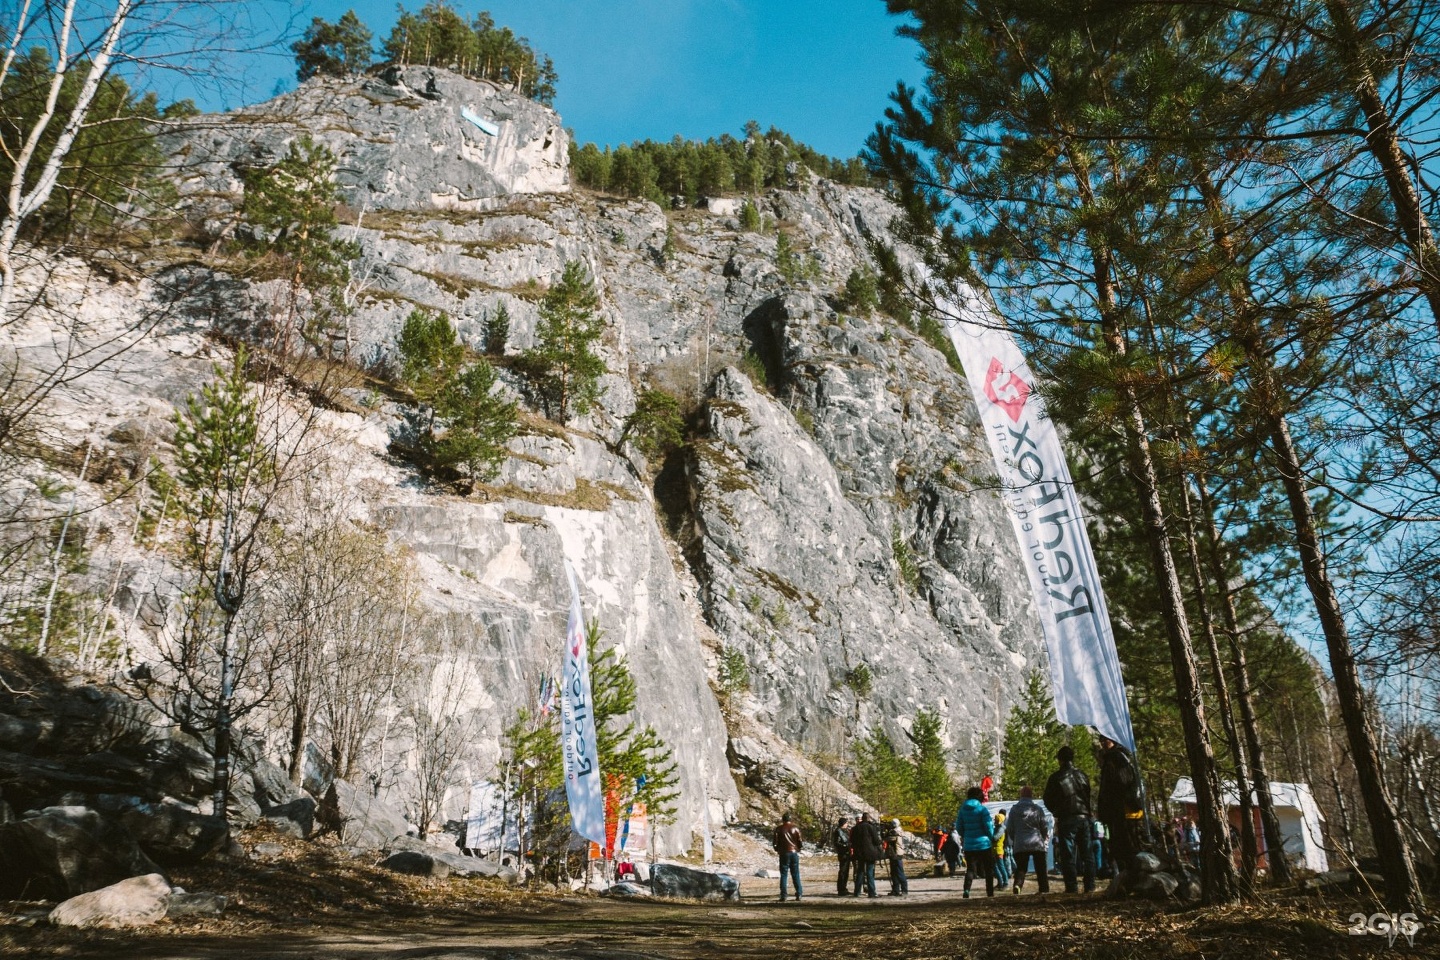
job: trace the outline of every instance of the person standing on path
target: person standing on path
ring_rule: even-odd
[[[1008,826],[1005,812],[997,812],[994,816],[993,829],[995,840],[995,869],[997,882],[1002,890],[1008,886],[1011,880],[1010,857],[1011,852],[1008,846]]]
[[[888,860],[891,887],[889,896],[908,896],[908,880],[905,870],[902,845],[903,835],[899,819],[892,819],[882,833]]]
[[[799,853],[803,845],[803,839],[799,827],[793,823],[791,814],[787,812],[782,816],[782,823],[774,830],[773,845],[779,857],[780,883],[779,900],[783,903],[787,897],[787,872],[793,880],[796,901],[802,900],[802,889],[799,870]]]
[[[837,895],[843,896],[849,893],[849,880],[853,858],[851,843],[851,831],[848,826],[849,820],[845,817],[840,817],[832,833],[832,847],[838,861]]]
[[[946,832],[944,841],[941,847],[941,852],[947,867],[947,875],[954,877],[961,856],[960,837],[955,830],[951,829]]]
[[[1130,752],[1102,734],[1097,813],[1108,834],[1106,858],[1112,876],[1117,877],[1132,866],[1134,857],[1141,850],[1144,825],[1140,778]]]
[[[991,815],[982,802],[983,792],[979,786],[968,789],[965,801],[957,812],[955,826],[962,836],[962,846],[966,856],[967,866],[964,880],[963,897],[968,899],[974,877],[984,875],[987,897],[994,897],[994,848],[995,842]]]
[[[1067,893],[1078,891],[1077,869],[1083,876],[1085,893],[1092,893],[1095,888],[1095,863],[1092,846],[1090,783],[1088,777],[1073,764],[1074,750],[1067,744],[1058,750],[1056,755],[1061,767],[1049,777],[1043,796],[1044,803],[1056,820],[1057,853]]]
[[[1028,864],[1033,864],[1039,892],[1043,896],[1049,892],[1047,857],[1054,821],[1049,812],[1033,799],[1033,790],[1028,784],[1020,789],[1020,799],[1011,808],[1007,824],[1008,843],[1015,857],[1013,891],[1017,896],[1023,886]]]
[[[863,884],[869,897],[874,898],[878,896],[875,883],[875,865],[883,856],[882,840],[879,828],[868,812],[864,812],[851,832],[851,839],[855,871],[855,882],[853,896],[858,897]]]

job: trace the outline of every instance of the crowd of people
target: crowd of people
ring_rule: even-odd
[[[982,785],[969,788],[950,828],[931,831],[936,869],[952,876],[963,869],[962,897],[970,898],[975,879],[983,879],[986,896],[994,897],[997,887],[1020,895],[1030,872],[1041,895],[1050,892],[1049,853],[1052,845],[1066,893],[1094,892],[1097,875],[1117,875],[1143,847],[1143,800],[1139,775],[1129,750],[1102,735],[1098,798],[1093,805],[1090,778],[1075,765],[1072,747],[1062,746],[1055,755],[1059,767],[1048,779],[1039,803],[1030,784],[1019,787],[1019,799],[1005,812],[990,813]],[[866,811],[853,823],[842,816],[832,829],[829,844],[839,862],[836,895],[877,897],[876,868],[883,861],[888,866],[889,896],[906,896],[910,890],[905,868],[904,835],[898,818],[880,824]],[[799,853],[803,844],[801,830],[787,813],[773,835],[780,866],[780,900],[787,900],[787,880],[793,883],[795,900],[800,900]]]

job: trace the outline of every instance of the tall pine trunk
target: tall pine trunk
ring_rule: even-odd
[[[1219,586],[1222,615],[1236,679],[1236,697],[1249,755],[1251,778],[1255,789],[1267,854],[1268,875],[1279,885],[1290,882],[1290,871],[1273,797],[1266,758],[1255,709],[1248,664],[1241,639],[1239,618],[1229,586],[1229,574],[1222,540],[1214,518],[1214,506],[1204,477],[1196,474],[1195,479],[1202,514],[1206,522],[1207,551],[1212,581]]]
[[[1337,594],[1329,576],[1304,473],[1285,417],[1269,412],[1265,424],[1293,518],[1295,539],[1307,587],[1324,635],[1337,697],[1371,832],[1386,884],[1386,905],[1396,912],[1422,912],[1425,903],[1408,844],[1398,824],[1395,807],[1384,778],[1372,719],[1367,708],[1356,661]],[[1248,354],[1259,345],[1250,339],[1243,343]]]
[[[1247,886],[1253,884],[1258,866],[1258,850],[1254,824],[1251,778],[1246,755],[1239,738],[1204,575],[1195,529],[1195,522],[1188,484],[1182,483],[1181,487],[1185,526],[1185,541],[1188,566],[1214,681],[1216,702],[1220,712],[1222,729],[1234,763],[1237,797],[1241,821],[1240,827],[1242,874]],[[1228,587],[1222,580],[1216,587],[1223,591]]]
[[[1194,786],[1201,839],[1201,869],[1204,900],[1209,903],[1231,902],[1239,897],[1239,887],[1222,801],[1221,788],[1210,740],[1203,699],[1179,577],[1169,543],[1169,531],[1143,409],[1132,381],[1122,376],[1115,385],[1120,396],[1129,467],[1141,504],[1143,526],[1150,550],[1166,628],[1187,758]],[[1113,285],[1114,262],[1111,250],[1103,239],[1091,232],[1089,239],[1093,273],[1090,279],[1099,309],[1104,350],[1113,358],[1121,361],[1128,352]],[[1069,157],[1083,204],[1091,210],[1097,209],[1085,162],[1072,150]]]

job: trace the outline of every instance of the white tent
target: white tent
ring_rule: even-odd
[[[1329,870],[1323,840],[1323,817],[1307,784],[1271,782],[1270,793],[1279,824],[1285,855],[1291,863],[1316,872]],[[1189,778],[1179,778],[1169,801],[1193,809],[1197,803],[1193,784]],[[1233,782],[1222,786],[1227,811],[1233,818],[1238,817],[1239,795]],[[1259,826],[1257,809],[1256,833],[1263,850],[1264,838]]]

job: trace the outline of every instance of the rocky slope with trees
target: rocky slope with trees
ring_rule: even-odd
[[[945,758],[961,767],[998,731],[1040,646],[1019,561],[976,434],[965,386],[935,338],[881,312],[874,244],[888,242],[893,209],[877,191],[824,181],[792,162],[785,183],[729,205],[675,209],[570,188],[561,119],[530,99],[435,68],[407,67],[361,78],[316,77],[282,98],[166,134],[181,221],[106,260],[53,259],[19,277],[28,310],[20,358],[37,369],[65,338],[67,310],[98,340],[136,335],[86,376],[48,390],[36,430],[61,458],[14,481],[15,500],[71,518],[58,575],[50,535],[18,554],[7,609],[45,620],[44,652],[114,678],[206,745],[230,728],[317,793],[331,777],[368,783],[427,827],[464,813],[471,779],[504,779],[520,736],[540,724],[537,693],[557,671],[568,597],[563,562],[576,565],[586,611],[635,680],[633,715],[677,764],[670,824],[658,828],[664,851],[688,849],[704,823],[773,812],[772,803],[852,804],[853,744],[875,730],[902,744],[920,709],[938,714]],[[465,429],[462,373],[475,379],[470,395],[504,400]],[[440,442],[468,437],[472,453],[444,460]],[[729,730],[758,726],[771,734],[731,744]],[[510,422],[486,446],[477,439],[497,416]]]

